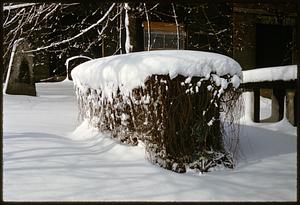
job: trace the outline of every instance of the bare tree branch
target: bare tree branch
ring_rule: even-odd
[[[17,14],[13,16],[13,18],[8,21],[9,15],[8,16],[6,20],[3,25],[4,28],[8,27],[8,26],[16,21],[14,20],[18,20],[17,19],[21,14],[21,13],[25,11],[24,7],[23,9],[20,10]]]
[[[219,34],[223,32],[216,32],[214,28],[207,15],[204,7],[202,7],[202,10],[204,15],[206,19],[208,24],[213,32],[213,33],[217,40],[220,44],[220,46],[223,46],[221,39],[218,37],[218,33]]]
[[[3,7],[3,11],[10,10],[11,10],[27,7],[32,6],[38,4],[36,3],[23,3],[25,4],[20,4],[5,6]]]
[[[98,21],[87,28],[83,30],[78,34],[72,37],[59,42],[51,43],[51,44],[47,46],[41,47],[38,48],[33,50],[25,51],[26,53],[30,52],[34,52],[44,50],[53,47],[63,44],[67,43],[76,39],[84,34],[101,23],[102,23],[104,19],[108,16],[114,7],[115,5],[115,3],[113,3],[101,19],[98,20]]]

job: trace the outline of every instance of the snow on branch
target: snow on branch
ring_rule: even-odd
[[[151,11],[156,8],[159,4],[158,2],[157,4],[156,4],[151,8],[148,10]]]
[[[76,35],[72,37],[59,42],[51,43],[50,45],[42,47],[37,48],[37,49],[26,51],[26,53],[39,51],[47,49],[53,47],[63,44],[67,43],[74,40],[83,35],[90,30],[98,25],[104,21],[110,13],[114,7],[115,5],[115,3],[113,3],[101,19],[100,18],[97,22],[86,28]]]
[[[67,75],[66,79],[68,79],[69,67],[69,62],[75,59],[82,58],[90,60],[91,60],[93,59],[87,56],[80,55],[78,56],[73,56],[69,58],[65,61],[66,71]]]
[[[3,11],[10,10],[12,10],[22,8],[36,5],[38,3],[23,3],[25,4],[20,4],[5,6],[3,7]]]
[[[9,20],[8,20],[10,15],[8,15],[4,23],[3,24],[3,28],[5,28],[12,23],[15,22],[16,19],[21,15],[22,15],[23,12],[24,14],[25,9],[24,8],[22,9]]]
[[[15,5],[9,4],[7,8],[14,8],[14,10],[8,10],[6,14],[6,18],[3,24],[3,28],[7,30],[4,40],[4,44],[6,48],[4,53],[4,57],[8,55],[12,48],[14,41],[22,37],[26,38],[24,34],[27,32],[30,32],[26,35],[30,35],[31,31],[33,31],[37,26],[41,25],[42,21],[48,18],[61,4],[57,4],[53,3],[49,4],[42,3],[44,4],[19,4]],[[45,17],[41,20],[42,15]]]
[[[73,56],[67,59],[65,63],[66,67],[68,67],[69,61],[79,58],[85,58],[91,60],[93,59],[87,56],[80,55],[78,56]]]
[[[56,5],[50,12],[46,14],[42,20],[42,21],[46,19],[55,12],[58,7],[62,5],[60,3]]]

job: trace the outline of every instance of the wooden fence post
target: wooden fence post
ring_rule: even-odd
[[[280,86],[276,86],[273,88],[272,105],[272,117],[275,122],[278,121],[282,120],[284,116],[284,112],[286,112],[285,108],[284,110],[285,105],[284,102],[284,98],[286,94],[285,95],[285,90],[284,88],[280,88]]]

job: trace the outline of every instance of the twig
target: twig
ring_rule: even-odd
[[[47,46],[41,47],[38,48],[33,50],[25,51],[25,53],[35,52],[48,49],[49,48],[57,46],[62,44],[69,43],[69,42],[74,40],[81,36],[90,30],[98,25],[103,22],[103,21],[110,13],[114,7],[115,5],[115,3],[114,2],[102,18],[95,23],[90,26],[87,28],[83,30],[78,34],[72,37],[59,42],[51,43],[51,44]]]

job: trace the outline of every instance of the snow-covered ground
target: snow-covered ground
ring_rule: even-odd
[[[191,172],[180,174],[154,166],[145,160],[143,147],[132,147],[120,144],[107,136],[88,128],[86,122],[78,126],[76,101],[72,82],[64,82],[60,83],[43,83],[37,84],[38,97],[4,95],[4,110],[3,157],[4,161],[3,176],[3,196],[5,201],[137,201],[279,201],[296,201],[296,128],[291,126],[286,120],[276,123],[251,123],[242,119],[240,142],[240,159],[236,168],[232,170],[219,170],[201,175]],[[263,99],[262,107],[270,104],[267,99]]]

